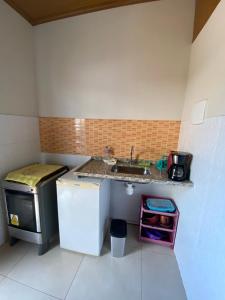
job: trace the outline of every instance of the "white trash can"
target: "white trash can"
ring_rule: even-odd
[[[125,248],[127,232],[127,222],[123,220],[117,219],[112,219],[110,228],[111,242],[111,255],[118,258],[121,257],[123,257],[125,253]]]

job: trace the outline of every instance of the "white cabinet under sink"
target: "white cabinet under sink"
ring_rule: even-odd
[[[91,178],[79,178],[73,174],[73,170],[58,179],[57,184],[58,211],[59,221],[60,247],[70,250],[93,255],[100,255],[101,250],[108,225],[109,217],[110,195],[110,180]]]

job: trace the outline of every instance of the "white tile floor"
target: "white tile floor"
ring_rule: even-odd
[[[158,246],[152,244],[140,243],[137,239],[138,230],[137,226],[128,226],[128,235],[126,248],[127,250],[126,256],[118,259],[111,257],[109,248],[109,238],[107,238],[104,244],[102,257],[94,257],[71,252],[61,249],[57,246],[53,247],[49,252],[42,256],[38,256],[36,246],[24,242],[20,242],[13,247],[6,245],[0,248],[0,300],[7,300],[12,299],[21,300],[45,300],[49,299],[84,300],[109,300],[113,299],[122,300],[186,300],[185,293],[175,257],[171,249]]]

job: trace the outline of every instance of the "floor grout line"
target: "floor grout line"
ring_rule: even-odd
[[[77,275],[81,265],[83,261],[86,256],[87,255],[84,255],[81,260],[78,266],[77,271],[76,271],[74,276],[69,287],[65,297],[64,296],[64,300],[66,299],[68,295],[74,281]]]
[[[15,279],[11,277],[10,278],[10,273],[13,272],[13,271],[16,267],[25,257],[29,252],[31,250],[31,246],[28,242],[27,245],[28,247],[27,252],[26,250],[23,256],[19,259],[18,260],[13,266],[9,272],[5,275],[3,275],[4,277],[17,283],[21,285],[32,289],[36,291],[46,295],[54,298],[58,300],[62,300],[62,298],[59,298],[45,292],[41,290],[35,288],[19,281],[18,281]],[[12,247],[14,247],[13,245]]]
[[[30,249],[31,248],[27,249],[23,255],[18,259],[19,260],[14,263],[16,264],[13,264],[12,268],[6,273],[8,274],[4,274],[5,277],[9,277],[8,276],[14,269],[23,259],[28,253]],[[11,246],[9,247],[13,247],[15,246]]]
[[[4,278],[0,279],[0,283],[1,285],[2,281],[4,281],[7,277],[4,275],[0,274],[1,278],[2,277]]]
[[[48,291],[46,292],[43,291],[28,285],[29,284],[23,283],[15,279],[10,277],[10,275],[19,263],[31,252],[33,248],[28,244],[28,245],[24,244],[28,247],[24,249],[24,253],[13,265],[7,273],[7,275],[3,274],[0,274],[3,278],[0,281],[0,285],[1,285],[3,281],[7,278],[21,285],[41,293],[54,299],[61,300],[66,300],[69,294],[74,283],[79,277],[80,272],[84,263],[84,261],[87,256],[88,255],[82,255],[78,264],[76,268],[74,266],[74,274],[75,275],[71,274],[72,279],[69,280],[68,284],[68,288],[65,289],[65,296],[62,295],[62,298],[48,294]],[[132,250],[138,249],[139,247],[140,253],[139,257],[140,261],[140,289],[138,293],[139,294],[138,299],[142,300],[145,295],[145,286],[142,284],[145,283],[144,278],[143,269],[144,271],[144,263],[143,259],[145,258],[146,249],[150,256],[158,255],[161,256],[166,256],[171,259],[176,258],[175,253],[169,253],[162,251],[157,251],[157,248],[153,249],[144,243],[142,243],[142,242],[137,245],[132,243],[133,238],[136,238],[136,234],[135,237],[131,237],[129,244]],[[16,248],[15,251],[17,250]]]
[[[52,295],[40,290],[26,284],[18,281],[10,277],[6,276],[5,276],[6,278],[15,282],[21,285],[36,291],[51,297],[58,300],[62,300],[62,298],[58,298],[58,297]]]

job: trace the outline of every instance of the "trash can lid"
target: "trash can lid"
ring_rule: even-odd
[[[127,222],[125,220],[117,219],[112,219],[111,223],[110,232],[111,236],[114,237],[119,238],[123,238],[127,236]]]

